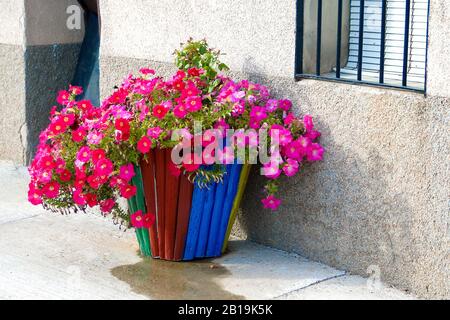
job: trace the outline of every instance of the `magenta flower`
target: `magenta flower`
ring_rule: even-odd
[[[42,191],[45,196],[46,197],[50,199],[56,198],[59,194],[60,185],[56,182],[54,181],[49,183],[44,186]]]
[[[86,136],[87,132],[83,127],[82,129],[81,127],[76,130],[72,132],[72,140],[76,142],[81,142]]]
[[[92,160],[95,165],[99,160],[107,158],[106,157],[106,151],[103,149],[96,149],[92,151]]]
[[[176,117],[180,119],[184,119],[186,117],[187,113],[186,106],[182,104],[179,105],[178,105],[174,108],[173,112],[175,116]]]
[[[151,147],[152,144],[150,139],[146,136],[143,136],[138,142],[137,147],[138,151],[144,154],[148,153],[150,151]]]
[[[261,107],[257,106],[256,106],[252,108],[250,112],[250,117],[257,121],[261,121],[267,118],[267,114],[265,109]]]
[[[303,121],[305,128],[307,132],[313,130],[314,126],[312,117],[309,115],[305,115],[303,119]]]
[[[148,129],[147,134],[150,138],[154,139],[158,139],[163,131],[160,127],[153,127]]]
[[[39,190],[31,186],[28,192],[28,200],[31,204],[36,205],[42,204],[42,192]]]
[[[147,68],[141,68],[140,71],[140,73],[144,74],[142,75],[146,75],[150,74],[153,75],[155,74],[155,70]]]
[[[297,173],[299,169],[299,165],[298,161],[291,159],[287,159],[287,160],[282,169],[286,176],[291,177],[297,174]]]
[[[289,111],[292,107],[292,102],[290,100],[284,99],[286,100],[280,100],[279,103],[279,108],[285,111]]]
[[[87,136],[87,142],[90,144],[94,145],[98,145],[101,141],[103,138],[103,134],[97,131],[91,131]]]
[[[88,203],[87,202],[85,195],[79,190],[78,190],[73,193],[72,198],[75,204],[79,205],[80,206],[84,206]]]
[[[268,178],[269,179],[275,179],[279,177],[281,173],[281,171],[278,163],[275,163],[269,162],[262,167],[262,174]]]
[[[186,110],[190,112],[195,112],[201,110],[202,106],[202,100],[200,97],[196,96],[190,96],[186,98],[185,106],[186,104]]]
[[[126,185],[120,188],[120,193],[123,198],[128,199],[132,197],[136,194],[137,190],[136,186],[130,185]]]
[[[95,165],[95,173],[99,176],[109,176],[112,172],[114,168],[113,164],[109,159],[105,158],[97,161],[97,162]]]
[[[278,100],[273,99],[269,99],[271,100],[268,100],[266,105],[265,108],[267,112],[273,112],[277,110],[278,108]]]
[[[277,210],[280,204],[281,204],[281,200],[276,198],[272,195],[271,195],[261,200],[262,204],[263,204],[264,208],[273,210]]]
[[[161,120],[162,119],[164,118],[169,110],[169,109],[164,106],[165,105],[159,104],[161,105],[156,105],[153,109],[152,115]]]
[[[144,226],[144,218],[143,214],[141,210],[140,210],[138,211],[137,211],[133,214],[132,214],[130,218],[131,218],[131,223],[134,228],[143,228]]]
[[[245,110],[245,106],[244,105],[240,103],[236,103],[233,107],[231,113],[233,117],[238,117],[243,114]]]
[[[57,98],[57,102],[62,105],[66,105],[69,101],[70,95],[71,94],[67,91],[64,90],[59,92]]]
[[[123,179],[128,182],[129,181],[135,176],[135,173],[133,164],[129,163],[131,164],[127,164],[120,167],[120,170],[119,177]]]
[[[126,185],[127,183],[127,181],[126,181],[120,177],[116,176],[112,176],[114,177],[111,177],[110,182],[109,181],[110,186],[114,188],[115,187],[122,187]]]
[[[284,153],[286,156],[286,157],[294,159],[300,159],[300,155],[301,147],[300,143],[298,140],[294,140],[296,141],[293,141],[285,147],[283,149]]]
[[[313,162],[317,161],[321,161],[323,158],[324,149],[317,143],[313,143],[307,150],[306,155],[308,161]]]
[[[114,199],[107,199],[100,202],[100,208],[102,212],[106,214],[111,212],[115,205],[115,203]]]
[[[84,163],[88,162],[90,160],[91,156],[91,151],[89,147],[85,146],[83,147],[81,147],[77,153],[76,159],[81,162]]]

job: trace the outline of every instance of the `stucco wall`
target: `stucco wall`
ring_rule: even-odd
[[[3,98],[0,102],[0,108],[4,115],[0,121],[0,159],[11,160],[21,165],[29,162],[38,140],[39,133],[48,123],[48,112],[55,103],[55,97],[58,91],[67,87],[72,79],[76,65],[81,42],[83,38],[83,16],[81,15],[81,30],[68,30],[66,23],[68,16],[66,11],[69,6],[77,3],[77,0],[20,0],[14,1],[0,0],[0,26],[2,31],[0,35],[0,68],[1,72],[0,93]]]
[[[261,179],[256,172],[252,176],[246,193],[240,225],[251,239],[279,248],[289,250],[359,274],[366,274],[367,270],[379,270],[382,280],[425,297],[448,297],[448,203],[450,186],[448,138],[449,105],[447,80],[450,72],[446,66],[450,38],[436,31],[450,28],[450,19],[446,19],[450,6],[442,1],[432,1],[430,27],[429,94],[427,98],[419,94],[352,85],[305,80],[298,82],[293,81],[295,25],[295,1],[185,1],[180,5],[169,1],[143,0],[124,7],[119,0],[102,0],[101,4],[102,24],[101,88],[103,97],[129,72],[145,65],[156,68],[164,76],[173,71],[170,53],[189,36],[207,38],[211,44],[227,53],[225,59],[236,77],[247,77],[269,85],[276,96],[292,98],[298,113],[311,113],[323,135],[321,142],[328,151],[322,163],[305,167],[298,179],[286,179],[282,191],[284,206],[276,213],[263,211],[259,202]]]
[[[0,109],[4,115],[0,119],[0,158],[5,159],[9,159],[22,164],[25,157],[23,150],[23,145],[22,141],[26,138],[26,131],[24,127],[25,117],[25,96],[24,45],[24,5],[22,1],[18,1],[0,0],[0,28],[3,32],[0,32],[0,95],[3,97],[0,100]]]

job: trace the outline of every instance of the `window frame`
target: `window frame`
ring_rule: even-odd
[[[296,0],[296,24],[295,47],[295,55],[294,78],[297,82],[303,79],[310,79],[333,82],[382,88],[394,89],[420,93],[426,95],[427,89],[427,76],[429,37],[430,0],[427,1],[426,32],[424,83],[424,88],[420,88],[408,87],[407,82],[405,86],[386,83],[378,81],[368,81],[361,78],[361,80],[355,79],[348,79],[340,77],[340,71],[342,67],[339,62],[341,58],[341,52],[342,32],[337,32],[336,68],[335,72],[328,73],[325,75],[320,74],[321,34],[321,18],[317,17],[317,29],[318,31],[316,53],[316,74],[308,73],[303,73],[304,45],[304,18],[305,0]],[[332,0],[338,2],[338,22],[337,29],[340,25],[342,31],[342,6],[343,0]],[[322,0],[313,0],[318,2],[318,13],[322,10]],[[382,23],[382,38],[384,40],[386,27],[385,23]],[[386,7],[387,0],[381,0]],[[385,49],[383,43],[380,52]],[[404,0],[410,3],[411,6],[411,0]],[[380,73],[383,67],[380,64]],[[410,30],[408,30],[408,38]],[[364,16],[363,14],[360,18]],[[334,76],[329,76],[334,74]]]

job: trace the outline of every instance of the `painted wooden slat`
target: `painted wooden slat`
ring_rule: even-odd
[[[155,150],[155,166],[156,188],[157,219],[158,241],[160,258],[165,259],[165,238],[164,234],[165,226],[165,187],[166,165],[164,151],[162,150]]]
[[[211,218],[213,210],[215,198],[216,188],[217,184],[213,183],[208,189],[203,189],[203,192],[206,193],[206,197],[202,215],[201,219],[200,228],[195,256],[197,258],[206,257],[206,248],[209,235],[210,226],[211,222]]]
[[[186,176],[180,175],[180,180],[178,196],[177,223],[175,243],[174,258],[175,262],[176,261],[182,260],[185,246],[188,229],[189,221],[189,216],[191,208],[192,197],[194,185],[188,180]]]
[[[139,166],[134,166],[135,174],[132,180],[133,185],[136,186],[137,191],[134,197],[136,204],[136,210],[141,210],[143,214],[147,214],[147,210],[145,202],[144,190],[141,171]],[[151,256],[149,233],[147,229],[142,228],[140,231],[143,243],[143,247],[141,251],[143,251],[144,256]]]
[[[149,153],[147,161],[143,159],[140,163],[141,170],[145,196],[147,212],[151,213],[157,216],[156,204],[155,179],[155,163],[154,152],[153,150]],[[157,227],[157,221],[150,229],[149,233],[151,248],[153,257],[159,257],[159,249]]]
[[[215,248],[216,244],[218,235],[219,228],[221,223],[221,219],[223,208],[224,199],[226,195],[228,183],[230,176],[230,166],[232,165],[227,165],[226,173],[223,178],[223,182],[217,184],[216,188],[215,201],[211,221],[206,252],[206,257],[213,257],[215,254]]]
[[[237,193],[234,200],[233,205],[228,223],[227,230],[224,238],[224,242],[222,248],[222,254],[226,250],[228,243],[229,237],[236,218],[236,216],[240,206],[248,179],[250,173],[251,165],[247,164],[244,164],[241,172],[238,187]]]
[[[190,214],[188,230],[183,260],[191,260],[194,258],[199,231],[201,218],[202,213],[206,194],[197,184],[195,184],[193,194],[192,205]]]
[[[175,238],[177,219],[178,200],[179,182],[179,177],[172,175],[168,169],[169,161],[171,161],[171,149],[164,149],[165,157],[166,174],[165,189],[165,255],[165,259],[169,260],[173,260],[174,255],[175,243]]]
[[[217,240],[214,252],[215,256],[220,256],[223,245],[233,204],[237,193],[240,175],[242,168],[242,164],[235,164],[231,166],[230,179],[228,185],[226,196],[224,202],[221,223],[219,228]]]

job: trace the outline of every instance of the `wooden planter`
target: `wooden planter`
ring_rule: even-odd
[[[132,182],[137,188],[137,195],[128,201],[129,208],[132,213],[138,210],[154,213],[156,217],[156,223],[148,230],[143,228],[135,230],[142,255],[167,260],[177,261],[220,256],[226,248],[228,240],[246,185],[251,165],[241,165],[237,164],[227,165],[227,173],[224,177],[223,182],[211,184],[208,188],[199,188],[196,184],[192,184],[185,176],[175,177],[168,171],[171,149],[152,150],[147,161],[142,160],[139,167],[135,167],[137,173]]]

